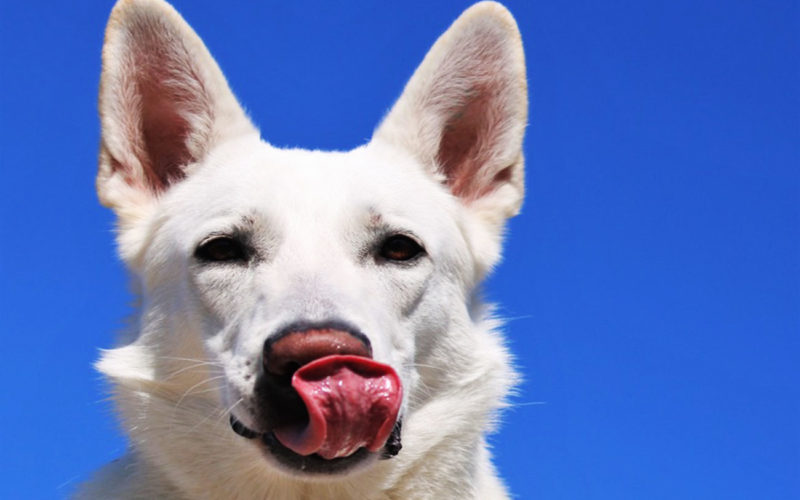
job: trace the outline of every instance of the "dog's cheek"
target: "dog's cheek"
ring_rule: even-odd
[[[433,277],[434,267],[429,258],[423,257],[420,261],[412,265],[401,264],[397,265],[391,264],[380,270],[381,280],[380,288],[386,302],[386,310],[394,311],[404,320],[412,317],[420,304],[424,299],[429,290],[429,283]]]
[[[413,329],[415,340],[415,351],[414,355],[417,361],[430,357],[431,353],[453,341],[449,337],[459,324],[469,324],[469,312],[465,304],[465,291],[448,278],[447,273],[440,273],[432,276],[428,281],[426,289],[413,314],[409,319],[409,325]]]
[[[252,324],[253,310],[258,308],[251,297],[257,296],[249,288],[248,281],[249,275],[242,271],[226,272],[219,269],[192,275],[190,279],[190,294],[192,298],[194,315],[200,326],[197,330],[205,344],[208,357],[225,369],[226,377],[238,390],[237,398],[244,394],[251,394],[258,363],[258,351],[254,351],[247,346],[242,346],[242,340],[247,338],[246,334],[253,331]]]
[[[191,267],[188,281],[190,293],[195,299],[203,315],[215,319],[222,325],[230,324],[233,319],[239,316],[241,308],[244,304],[243,297],[246,297],[247,281],[246,271],[239,269],[230,269],[234,266],[227,266],[205,267],[196,265]]]

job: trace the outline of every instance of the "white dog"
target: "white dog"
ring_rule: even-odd
[[[479,296],[479,283],[499,257],[505,220],[518,212],[523,198],[523,136],[528,114],[523,50],[515,21],[501,5],[485,1],[468,9],[434,45],[369,143],[346,153],[278,149],[262,141],[203,43],[173,8],[160,0],[121,0],[114,8],[106,32],[99,103],[103,134],[97,187],[101,201],[117,213],[119,249],[142,299],[129,335],[120,347],[104,352],[97,366],[111,381],[115,403],[130,441],[130,453],[98,472],[77,494],[82,498],[351,499],[500,499],[508,496],[491,463],[485,438],[515,378],[502,339]]]

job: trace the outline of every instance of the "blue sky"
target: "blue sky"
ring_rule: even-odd
[[[800,499],[800,60],[800,9],[797,2],[717,1],[670,1],[544,2],[508,1],[525,39],[532,104],[526,145],[528,197],[522,215],[512,221],[504,261],[487,284],[486,293],[508,319],[508,337],[525,380],[493,443],[502,475],[520,499]],[[0,498],[60,498],[94,469],[124,452],[126,440],[118,433],[100,378],[91,368],[99,347],[109,347],[130,308],[125,273],[114,254],[111,214],[97,204],[93,187],[99,134],[95,106],[103,28],[112,2],[0,2],[0,237],[0,282],[3,396],[0,417]],[[344,149],[363,143],[434,40],[469,2],[266,2],[181,0],[174,3],[204,39],[267,140],[276,145]]]

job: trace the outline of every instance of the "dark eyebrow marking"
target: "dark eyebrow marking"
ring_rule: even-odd
[[[246,226],[254,226],[256,222],[256,217],[254,213],[249,213],[251,214],[246,214],[241,216],[240,219],[241,223]]]
[[[373,206],[368,206],[367,210],[369,214],[369,226],[380,226],[384,224],[383,217],[379,211]]]

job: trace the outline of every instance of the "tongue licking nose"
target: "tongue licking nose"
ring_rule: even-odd
[[[389,437],[396,422],[402,397],[402,387],[398,376],[391,366],[371,360],[371,351],[367,343],[344,331],[331,329],[294,332],[283,337],[273,344],[265,358],[266,369],[272,373],[286,373],[295,367],[300,366],[291,377],[291,385],[306,406],[308,421],[286,423],[272,430],[275,436],[284,446],[301,455],[307,456],[315,453],[326,459],[349,456],[362,447],[374,452],[381,449]]]
[[[330,355],[316,360],[301,367],[292,377],[292,385],[305,403],[309,419],[307,425],[290,425],[273,430],[276,436],[283,445],[302,455],[318,454],[327,459],[349,456],[363,446],[370,451],[378,451],[385,444],[395,424],[401,400],[401,385],[398,377],[391,367],[363,357],[348,355]]]

